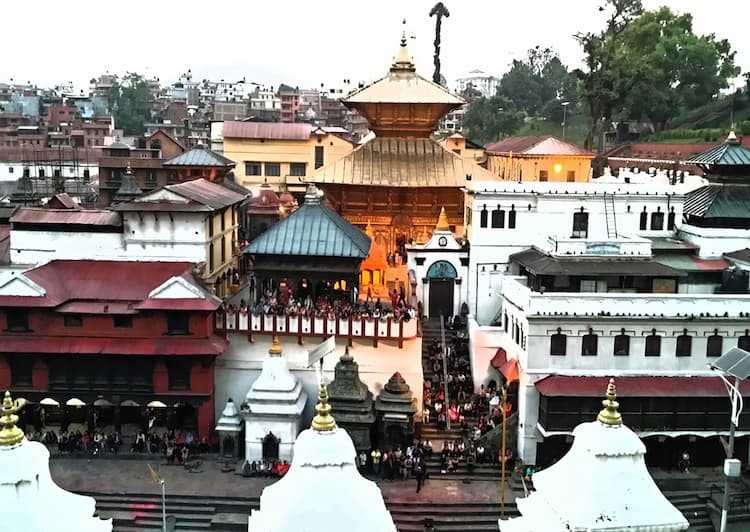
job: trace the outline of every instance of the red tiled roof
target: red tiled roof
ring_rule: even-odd
[[[690,156],[707,150],[715,146],[715,143],[675,143],[671,144],[649,143],[634,143],[630,144],[622,144],[614,147],[605,153],[603,157],[669,160],[685,160]]]
[[[279,140],[306,140],[310,138],[313,129],[310,124],[300,123],[286,123],[252,122],[229,121],[224,123],[223,130],[223,138],[230,138],[260,139]]]
[[[627,376],[615,378],[618,396],[623,397],[725,397],[727,392],[722,380],[718,377],[650,376]],[[610,377],[563,376],[556,375],[545,378],[534,384],[541,395],[555,397],[559,396],[572,397],[603,397]],[[743,395],[750,396],[750,381],[745,380],[739,384]]]
[[[157,338],[113,338],[91,337],[62,337],[58,336],[50,337],[18,334],[20,335],[0,335],[0,352],[59,354],[80,354],[84,355],[95,354],[120,355],[220,355],[230,343],[221,337],[214,335],[208,338],[196,338],[169,336]]]
[[[26,207],[18,210],[10,219],[11,224],[55,224],[78,225],[101,226],[121,227],[122,223],[120,215],[116,212],[108,210],[83,210],[61,209],[53,209],[30,207]]]
[[[521,137],[509,137],[485,146],[486,153],[493,155],[506,155],[512,152],[513,156],[520,155],[553,156],[585,156],[594,158],[595,154],[589,151],[551,136],[523,136]]]
[[[76,209],[80,209],[80,205],[65,192],[56,194],[48,201],[47,206],[54,206],[49,208]],[[60,207],[56,206],[59,203]]]
[[[214,183],[208,180],[202,178],[194,180],[166,186],[165,188],[171,191],[198,203],[209,206],[214,209],[221,209],[244,201],[245,196],[231,190],[219,184]]]
[[[219,305],[218,301],[210,299],[200,299],[196,298],[192,299],[174,298],[159,298],[155,299],[147,299],[135,305],[136,310],[185,310],[212,311],[217,309]]]

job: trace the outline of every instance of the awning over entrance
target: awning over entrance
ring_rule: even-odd
[[[727,397],[727,391],[720,377],[656,376],[627,376],[615,378],[618,394],[622,397]],[[542,395],[550,397],[598,397],[606,390],[609,377],[560,376],[554,375],[545,378],[535,383],[536,388]],[[743,395],[750,396],[750,381],[741,381],[740,386]]]
[[[502,348],[498,348],[496,353],[489,363],[502,374],[508,382],[519,381],[519,371],[517,358],[507,358],[507,352]]]

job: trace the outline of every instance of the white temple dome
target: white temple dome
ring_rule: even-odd
[[[93,498],[72,493],[64,490],[55,484],[51,477],[49,466],[49,452],[43,444],[27,440],[15,425],[18,419],[14,413],[19,407],[10,400],[10,394],[6,391],[0,423],[0,498],[3,508],[2,520],[7,530],[15,530],[27,532],[112,532],[112,521],[93,517],[96,503]]]
[[[573,432],[574,440],[570,450],[557,463],[535,474],[533,479],[535,491],[516,501],[522,517],[499,522],[500,532],[559,532],[582,531],[631,532],[675,532],[687,529],[690,523],[663,495],[650,475],[645,464],[645,446],[634,432],[623,424],[617,406],[614,381],[610,380],[603,409],[596,421],[578,425]]]
[[[313,421],[313,427],[300,433],[295,444],[295,453],[289,472],[276,483],[265,488],[261,496],[260,510],[253,512],[249,519],[249,531],[257,532],[396,532],[396,528],[383,500],[380,490],[375,483],[366,479],[359,474],[355,463],[356,451],[351,438],[344,429],[336,427],[330,412],[325,387],[321,386],[320,401],[316,407],[318,414]]]

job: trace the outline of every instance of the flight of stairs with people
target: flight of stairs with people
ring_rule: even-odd
[[[422,321],[422,332],[423,348],[422,359],[425,388],[424,404],[429,410],[429,421],[421,424],[420,439],[430,441],[433,452],[427,461],[430,478],[436,479],[445,478],[455,480],[497,480],[500,475],[500,467],[497,462],[497,456],[491,455],[486,451],[484,456],[474,460],[469,460],[471,442],[473,438],[473,428],[479,420],[478,405],[474,404],[474,411],[463,414],[464,426],[455,421],[447,429],[447,423],[440,422],[434,406],[437,401],[447,406],[441,409],[447,419],[450,405],[445,404],[443,393],[445,377],[442,367],[442,357],[440,353],[441,335],[440,319],[430,319]],[[446,342],[455,353],[452,367],[450,358],[448,372],[456,382],[448,384],[448,402],[455,405],[458,401],[458,389],[463,386],[466,395],[462,397],[461,403],[470,402],[474,394],[472,377],[468,354],[468,345],[465,320],[458,319],[455,323],[451,321],[445,325],[445,334]],[[441,458],[441,450],[451,441],[455,449],[461,441],[464,451],[460,459],[447,471]],[[464,374],[464,384],[457,383],[460,374]],[[507,477],[510,482],[512,471],[508,471]],[[459,364],[461,358],[466,361]]]

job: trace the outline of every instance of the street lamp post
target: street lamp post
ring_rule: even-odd
[[[561,126],[562,126],[562,140],[565,140],[566,131],[566,127],[567,107],[569,106],[570,102],[566,101],[561,102],[561,104],[563,108],[563,118]]]
[[[731,404],[731,410],[729,439],[726,451],[727,458],[724,463],[724,471],[725,477],[721,519],[720,532],[726,532],[728,518],[730,485],[730,478],[739,476],[741,472],[741,465],[739,460],[733,458],[735,433],[743,407],[743,399],[739,388],[740,382],[750,376],[750,353],[742,349],[735,347],[728,351],[709,366],[723,381],[727,389]],[[733,377],[733,382],[730,382],[729,377]]]

